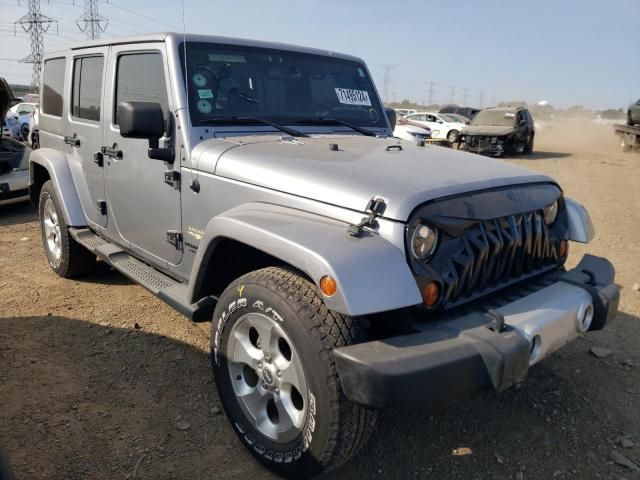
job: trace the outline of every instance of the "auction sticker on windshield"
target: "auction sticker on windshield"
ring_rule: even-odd
[[[335,89],[339,102],[343,104],[365,106],[372,106],[369,96],[367,91],[364,91],[352,89],[335,88]]]

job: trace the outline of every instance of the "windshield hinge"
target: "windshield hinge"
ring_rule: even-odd
[[[174,246],[176,250],[180,250],[182,249],[182,245],[183,239],[182,233],[179,232],[174,230],[171,230],[167,231],[167,241]]]
[[[169,170],[171,171],[166,171],[164,174],[164,182],[169,185],[173,186],[176,190],[180,188],[180,172],[173,170]]]
[[[383,215],[386,209],[386,201],[380,197],[373,197],[368,203],[365,210],[369,216],[362,218],[361,223],[350,225],[348,231],[349,235],[359,238],[364,234],[365,228],[374,229],[378,228],[378,224],[376,217]]]

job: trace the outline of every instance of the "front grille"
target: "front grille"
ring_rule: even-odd
[[[467,139],[467,143],[473,148],[486,148],[490,146],[491,142],[491,137],[483,136],[468,136]]]
[[[443,284],[443,302],[446,307],[452,307],[556,267],[562,262],[558,255],[558,241],[544,222],[539,212],[528,212],[486,221],[476,222],[469,226],[459,238],[449,240],[457,243],[446,262],[438,268]]]

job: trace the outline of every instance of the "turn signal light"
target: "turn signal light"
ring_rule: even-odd
[[[321,278],[319,284],[320,289],[323,294],[328,297],[332,296],[336,293],[337,289],[337,282],[332,276],[326,275]]]
[[[439,287],[437,283],[432,281],[426,284],[422,287],[422,294],[423,302],[425,305],[430,307],[436,304],[439,296]]]
[[[560,257],[563,258],[567,256],[568,250],[568,241],[563,239],[560,243],[559,246],[559,250],[558,252]]]

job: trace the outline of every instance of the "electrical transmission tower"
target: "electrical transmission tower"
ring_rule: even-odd
[[[480,91],[479,102],[479,107],[482,109],[484,105],[485,91],[483,90]]]
[[[450,87],[449,88],[450,92],[449,97],[449,103],[452,104],[454,103],[455,96],[455,92],[457,87],[453,86],[452,86]]]
[[[383,80],[383,92],[382,94],[383,98],[383,102],[389,103],[389,98],[391,79],[391,71],[397,67],[397,65],[391,65],[387,64],[382,66],[384,71]]]
[[[85,33],[87,39],[100,39],[100,33],[106,30],[108,23],[108,19],[105,17],[99,14],[98,7],[98,0],[84,0],[84,13],[76,20],[76,24],[81,32]]]
[[[464,88],[463,91],[463,99],[462,106],[465,106],[465,108],[468,104],[468,100],[469,88]]]
[[[25,32],[30,34],[31,52],[28,56],[20,60],[21,63],[29,63],[33,64],[32,82],[31,87],[38,88],[40,84],[40,74],[44,47],[43,34],[47,32],[53,23],[57,24],[57,20],[42,14],[40,10],[40,0],[28,0],[28,12],[16,21],[14,23],[14,29],[18,24]]]
[[[426,106],[434,105],[433,104],[433,97],[434,91],[435,93],[434,87],[436,83],[432,81],[426,82],[427,86],[428,84],[427,94],[428,92],[428,100],[426,104]]]

